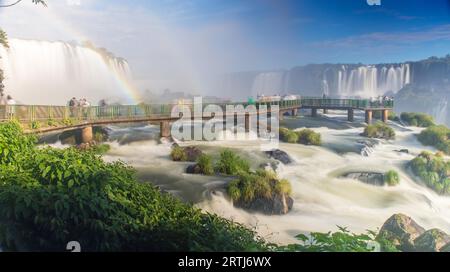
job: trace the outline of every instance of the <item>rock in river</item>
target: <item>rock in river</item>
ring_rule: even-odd
[[[274,150],[266,151],[264,152],[270,157],[280,161],[284,164],[289,164],[293,162],[292,158],[285,152],[279,149],[272,149]]]

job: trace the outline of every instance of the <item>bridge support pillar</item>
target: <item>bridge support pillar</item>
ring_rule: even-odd
[[[354,120],[354,110],[352,109],[348,109],[348,120],[349,122],[353,122]]]
[[[385,109],[386,110],[382,110],[381,115],[382,120],[385,124],[387,122],[389,114],[389,110]]]
[[[92,141],[93,141],[93,130],[92,126],[86,126],[88,127],[81,128],[81,142],[84,143],[88,143]]]
[[[325,109],[323,109],[323,114],[328,114],[328,109],[323,108]]]
[[[365,113],[365,121],[367,124],[371,124],[372,122],[372,118],[373,114],[372,110],[366,110]]]
[[[291,115],[293,116],[297,116],[298,112],[298,109],[293,109]]]
[[[311,116],[313,117],[317,117],[317,108],[312,108],[311,111]]]
[[[250,132],[250,115],[249,113],[245,113],[245,132],[248,133]]]
[[[161,121],[160,124],[160,137],[170,137],[171,135],[170,122],[168,121]]]

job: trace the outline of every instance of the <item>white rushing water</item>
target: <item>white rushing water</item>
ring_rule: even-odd
[[[6,91],[20,102],[28,104],[65,104],[72,96],[85,97],[95,103],[101,98],[122,98],[124,91],[123,81],[131,81],[131,74],[127,61],[100,52],[90,47],[63,42],[56,42],[15,39],[9,39],[9,49],[0,46],[0,68],[4,70]]]
[[[361,66],[357,68],[350,69],[345,65],[342,66],[338,73],[338,94],[344,96],[350,96],[373,97],[384,94],[389,91],[396,92],[403,88],[406,84],[410,83],[410,69],[409,64],[403,64],[396,66],[385,66],[381,67],[371,66]]]
[[[439,228],[450,232],[450,197],[440,196],[413,179],[405,169],[405,164],[423,150],[430,149],[420,145],[414,136],[420,129],[409,130],[394,124],[397,135],[396,141],[380,141],[372,147],[368,156],[362,156],[355,147],[358,142],[365,139],[358,135],[363,131],[362,127],[335,129],[320,127],[313,129],[321,133],[324,143],[323,147],[317,147],[294,144],[280,144],[280,149],[285,151],[296,161],[291,165],[284,165],[279,175],[290,180],[293,190],[294,207],[288,214],[279,216],[269,216],[248,212],[234,207],[225,195],[223,187],[230,180],[226,178],[184,174],[185,168],[191,163],[173,162],[169,158],[170,144],[158,144],[156,140],[149,139],[149,133],[156,137],[159,128],[152,126],[130,129],[122,128],[113,128],[113,138],[127,141],[135,134],[140,141],[121,145],[117,142],[112,142],[112,149],[105,158],[109,161],[119,159],[129,163],[138,169],[139,176],[144,181],[149,181],[205,210],[245,224],[257,230],[259,234],[271,241],[282,243],[295,242],[294,235],[304,232],[317,231],[324,232],[337,230],[337,225],[348,227],[351,231],[359,233],[368,230],[377,230],[388,217],[399,212],[409,215],[426,228]],[[186,145],[197,145],[207,153],[217,156],[220,150],[225,147],[233,149],[250,162],[255,169],[262,163],[272,161],[260,150],[258,141],[213,142],[187,142]],[[399,185],[394,187],[381,187],[366,184],[356,180],[339,177],[345,173],[359,171],[366,172],[385,172],[394,169],[399,173],[401,181]],[[291,127],[303,127],[294,119],[287,118]],[[345,116],[338,116],[332,121],[349,125],[344,121]],[[394,151],[408,148],[409,154]],[[141,135],[146,135],[146,140]]]

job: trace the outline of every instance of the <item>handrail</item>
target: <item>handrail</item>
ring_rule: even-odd
[[[44,121],[48,122],[55,121],[69,121],[73,120],[80,121],[84,121],[126,119],[154,118],[170,117],[172,108],[177,105],[182,106],[194,107],[194,104],[142,104],[136,105],[117,105],[99,106],[79,107],[43,105],[6,105],[0,106],[0,122],[15,119],[21,122],[27,123],[35,121]],[[350,108],[355,109],[391,109],[394,105],[392,100],[376,101],[372,101],[368,99],[343,99],[331,98],[309,97],[302,97],[301,99],[293,100],[283,100],[275,101],[243,103],[236,102],[217,104],[213,104],[219,106],[225,111],[227,105],[235,106],[240,105],[244,106],[253,105],[258,109],[266,105],[268,109],[278,105],[280,110],[286,110],[303,107],[346,109]],[[203,103],[203,109],[210,104]]]

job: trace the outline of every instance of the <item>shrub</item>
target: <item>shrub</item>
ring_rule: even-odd
[[[41,127],[41,123],[38,121],[32,121],[30,124],[30,128],[33,129],[40,129]]]
[[[438,154],[434,155],[429,152],[423,152],[418,156],[409,162],[409,166],[414,174],[420,178],[427,186],[435,191],[440,194],[450,194],[450,162],[445,161],[443,157]]]
[[[400,118],[402,121],[408,125],[412,126],[425,127],[433,126],[434,125],[434,121],[432,116],[422,113],[409,113],[403,112],[405,113],[401,113]]]
[[[22,129],[19,123],[15,121],[12,122],[0,123],[0,164],[4,165],[9,164],[14,161],[18,155],[27,153],[33,150],[34,146],[37,141],[36,137],[24,135],[22,132]]]
[[[49,119],[47,122],[47,125],[51,127],[54,126],[58,126],[58,123],[54,120],[53,119]]]
[[[183,148],[179,146],[174,146],[171,151],[170,155],[173,161],[185,161],[187,160],[187,156]]]
[[[334,233],[330,232],[326,233],[313,232],[308,236],[302,234],[295,236],[301,243],[277,247],[276,251],[289,252],[370,252],[374,251],[374,248],[369,246],[371,243],[375,242],[375,232],[368,231],[367,234],[355,234],[351,233],[345,228],[338,226],[339,231]]]
[[[371,138],[392,139],[396,138],[395,137],[395,131],[390,127],[384,123],[382,122],[377,122],[377,123],[366,126],[362,134],[363,136]]]
[[[197,164],[201,171],[204,175],[213,175],[214,173],[214,169],[211,156],[204,154],[202,154],[197,160]]]
[[[450,129],[442,125],[438,125],[440,126],[431,126],[421,132],[417,137],[420,142],[424,145],[429,146],[433,146],[447,154],[450,154],[450,142],[449,138],[450,134]]]
[[[284,194],[289,196],[292,190],[289,181],[285,180],[278,180],[275,173],[273,171],[259,170],[253,173],[241,173],[238,178],[229,183],[227,187],[227,191],[232,200],[235,201],[251,202],[256,198],[265,198],[269,199],[274,197],[274,195],[279,194]]]
[[[65,126],[71,126],[75,123],[73,119],[67,118],[65,119],[63,119],[62,124]]]
[[[110,149],[111,148],[109,144],[97,144],[92,147],[92,151],[96,154],[101,155],[106,154]]]
[[[280,128],[280,138],[283,142],[292,143],[297,143],[298,141],[298,134],[293,131],[286,128]]]
[[[321,145],[321,134],[317,133],[310,129],[303,129],[299,131],[296,131],[290,130],[286,128],[280,128],[280,133],[279,133],[281,141],[291,143],[299,143],[307,145]]]
[[[20,129],[14,125],[1,125],[0,126],[0,137],[15,136],[9,143],[8,149],[17,151],[17,156],[2,158],[0,169],[0,245],[4,250],[49,251],[63,251],[68,241],[76,240],[80,242],[84,251],[259,251],[267,249],[267,245],[250,230],[241,225],[201,211],[176,199],[169,194],[163,193],[149,183],[137,183],[134,170],[121,162],[106,163],[95,153],[88,151],[81,152],[74,148],[61,149],[45,148],[33,148],[31,140],[20,133]],[[25,139],[25,143],[18,140]]]
[[[318,133],[317,133],[310,129],[303,129],[301,130],[296,132],[298,136],[298,143],[304,144],[307,145],[321,145],[321,135]]]
[[[384,174],[384,179],[385,183],[386,183],[390,186],[394,186],[399,184],[400,180],[399,176],[397,172],[393,170],[390,170]]]
[[[243,172],[245,173],[250,171],[250,167],[249,163],[241,158],[236,154],[232,151],[228,149],[224,149],[220,154],[220,157],[218,161],[215,166],[215,170],[220,173],[228,175],[238,175],[238,174]]]

